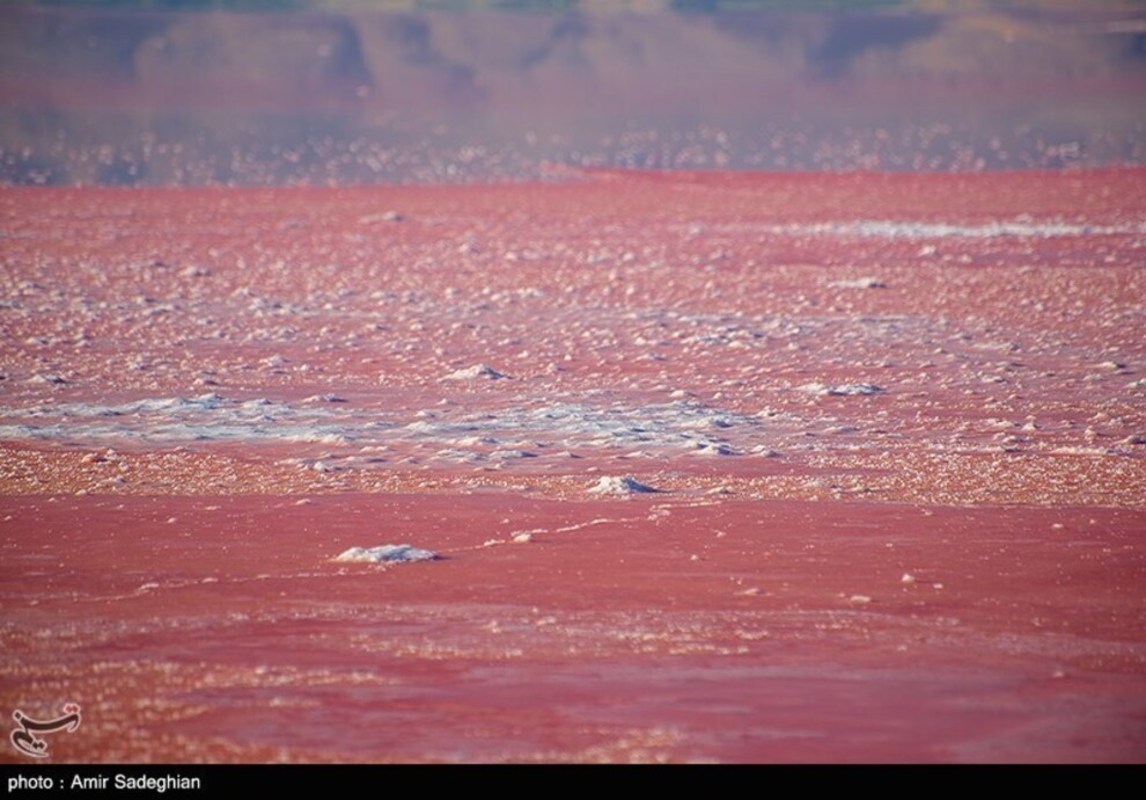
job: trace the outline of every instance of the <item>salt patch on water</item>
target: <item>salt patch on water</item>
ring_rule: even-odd
[[[445,376],[442,380],[474,380],[483,379],[494,380],[507,378],[507,375],[496,370],[487,364],[478,364],[464,369],[460,369]]]
[[[827,285],[834,288],[857,289],[886,288],[887,284],[877,278],[871,277],[866,277],[852,280],[840,280],[831,282]]]
[[[656,493],[661,491],[650,486],[641,483],[631,477],[604,476],[592,487],[588,491],[595,494],[622,495],[627,495],[639,493]]]
[[[0,408],[0,438],[13,441],[32,440],[104,441],[111,439],[156,443],[216,442],[329,444],[390,449],[421,445],[443,462],[486,460],[513,462],[592,449],[659,455],[702,452],[725,455],[750,451],[762,434],[777,435],[800,424],[800,420],[737,414],[692,401],[651,404],[560,402],[510,407],[491,412],[473,413],[460,406],[436,410],[432,415],[410,410],[381,410],[368,404],[306,399],[297,404],[263,398],[236,400],[211,393],[192,397],[144,398],[120,404],[55,404],[21,408]]]
[[[872,384],[865,383],[833,385],[827,385],[819,383],[811,383],[800,386],[801,390],[822,396],[848,396],[873,395],[885,391],[882,387]]]
[[[301,403],[344,403],[348,401],[344,398],[335,394],[322,394],[308,397],[303,399]]]
[[[687,453],[706,443],[728,444],[712,435],[713,430],[742,429],[739,435],[748,436],[765,425],[760,418],[716,412],[700,403],[674,402],[667,404],[632,406],[592,406],[581,404],[556,403],[537,408],[508,408],[496,414],[466,415],[417,421],[385,434],[392,437],[431,441],[458,450],[466,450],[485,444],[499,444],[502,448],[534,452],[529,442],[546,441],[569,450],[580,447],[613,448],[671,449]],[[526,444],[520,447],[510,447],[511,443]]]
[[[113,438],[138,439],[150,442],[179,441],[266,441],[340,444],[354,438],[354,431],[334,418],[335,412],[317,408],[300,411],[287,404],[261,398],[245,401],[229,400],[213,392],[195,397],[151,398],[115,405],[76,403],[18,409],[0,408],[0,418],[19,419],[23,424],[0,425],[0,437],[12,439],[100,439]],[[367,429],[379,427],[380,423],[374,421]]]
[[[407,544],[399,545],[383,545],[370,548],[353,547],[345,551],[332,560],[339,562],[354,562],[377,563],[390,562],[405,563],[441,559],[440,555],[433,551],[417,548]]]
[[[737,454],[734,450],[727,445],[722,443],[708,442],[699,442],[696,446],[696,452],[700,454],[707,455],[727,456]]]

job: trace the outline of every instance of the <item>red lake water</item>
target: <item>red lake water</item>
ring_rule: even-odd
[[[846,173],[657,173],[565,169],[543,182],[346,189],[0,189],[3,362],[0,366],[0,711],[51,720],[69,702],[83,709],[78,729],[44,734],[52,762],[1032,762],[1139,762],[1146,751],[1146,285],[1146,173],[1130,169],[965,175]],[[439,558],[407,561],[338,560],[382,545],[409,545]],[[7,746],[0,761],[26,760]]]

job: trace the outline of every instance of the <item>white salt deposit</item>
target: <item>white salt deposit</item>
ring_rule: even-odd
[[[388,395],[355,394],[347,403],[338,395],[316,394],[302,400],[269,394],[265,397],[232,397],[216,392],[184,396],[139,396],[110,403],[49,402],[47,392],[34,403],[0,405],[0,441],[49,441],[102,449],[113,446],[194,444],[198,449],[237,443],[253,446],[298,445],[289,462],[317,477],[325,471],[390,469],[405,464],[456,466],[514,471],[564,469],[576,458],[657,459],[704,455],[729,459],[792,458],[821,450],[887,448],[890,439],[907,436],[933,451],[952,449],[975,451],[991,433],[1024,434],[1023,448],[1041,447],[1058,454],[1107,455],[1095,442],[1096,432],[1043,420],[985,418],[956,431],[956,424],[893,433],[886,432],[888,407],[934,385],[924,372],[916,379],[899,368],[894,374],[896,394],[873,383],[847,381],[857,365],[871,370],[879,366],[826,352],[818,365],[822,382],[791,385],[782,374],[748,370],[734,382],[724,381],[705,403],[697,399],[649,402],[661,392],[640,394],[610,387],[546,397],[515,381],[499,388],[499,404],[479,411],[464,403],[448,402],[427,409],[425,397],[405,406]],[[957,362],[975,363],[977,350],[988,348],[983,363],[1005,367],[1012,380],[1022,379],[1021,366],[1010,366],[1007,343],[968,341],[955,325],[936,342],[937,360],[949,349],[958,350]],[[853,339],[861,347],[915,331],[902,319],[864,318]],[[1138,447],[1142,428],[1128,422],[1103,432],[1121,452]],[[965,370],[949,389],[975,380],[975,370]],[[1136,380],[1127,390],[1116,380],[1118,392],[1141,392],[1146,382]],[[815,323],[803,324],[792,336],[816,335]],[[834,396],[833,400],[804,402],[797,395]],[[991,439],[989,452],[1007,442]],[[782,360],[788,351],[782,345],[774,351]],[[874,402],[859,397],[880,394]],[[788,331],[783,325],[768,331]]]
[[[494,380],[507,378],[507,375],[496,370],[488,364],[478,364],[464,369],[460,369],[445,376],[443,380],[472,380],[483,379]]]
[[[385,545],[369,548],[353,547],[343,552],[333,560],[339,562],[361,562],[372,563],[393,562],[404,563],[439,559],[440,555],[433,551],[417,548],[407,544],[399,545]]]
[[[929,223],[887,220],[857,220],[842,222],[775,224],[733,223],[711,226],[711,230],[725,232],[751,232],[804,236],[850,236],[868,238],[903,239],[943,239],[952,238],[985,239],[1000,237],[1031,238],[1037,239],[1068,236],[1093,236],[1139,234],[1146,233],[1146,224],[1098,225],[1070,223],[1059,221],[1038,221],[1018,220],[979,224]]]
[[[604,476],[592,487],[588,491],[592,493],[625,496],[638,493],[655,493],[659,490],[639,482],[633,478],[628,477]]]
[[[711,442],[698,442],[696,448],[696,452],[703,455],[714,455],[721,456],[734,455],[735,451],[726,445],[721,443]]]
[[[833,385],[827,385],[820,383],[811,383],[800,386],[801,390],[822,396],[843,396],[872,395],[885,391],[882,387],[872,384],[865,383]]]
[[[446,463],[487,462],[509,465],[585,455],[584,450],[605,450],[649,456],[703,452],[718,455],[745,453],[760,442],[761,435],[780,436],[804,423],[796,416],[767,418],[730,412],[691,400],[657,404],[623,403],[610,396],[607,402],[534,402],[481,413],[468,412],[464,406],[445,406],[432,412],[378,407],[367,402],[338,402],[337,396],[315,395],[294,403],[264,398],[241,400],[210,393],[191,397],[146,397],[116,404],[72,403],[44,404],[22,408],[0,407],[0,440],[58,440],[100,442],[114,439],[152,443],[214,443],[354,445],[360,452],[417,446],[428,459]],[[367,467],[378,460],[357,459],[352,466]],[[313,456],[302,464],[311,468]]]
[[[849,280],[842,280],[830,282],[828,285],[835,288],[856,289],[886,288],[886,283],[879,279],[874,277],[864,277],[859,279]]]

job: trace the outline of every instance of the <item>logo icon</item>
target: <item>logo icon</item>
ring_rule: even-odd
[[[63,705],[63,715],[55,719],[45,721],[34,719],[18,709],[13,712],[12,717],[20,727],[12,731],[10,739],[14,747],[24,755],[37,758],[48,757],[48,742],[36,734],[54,733],[63,730],[70,732],[77,730],[81,722],[80,705],[73,703]]]

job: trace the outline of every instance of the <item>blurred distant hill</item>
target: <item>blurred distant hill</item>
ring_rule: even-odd
[[[530,176],[543,161],[659,168],[849,169],[980,169],[1144,161],[1146,151],[1146,5],[1140,2],[759,2],[723,0],[509,0],[461,3],[396,0],[382,4],[336,0],[185,0],[0,3],[0,180],[11,183],[206,184],[344,183],[386,180],[464,180]]]

